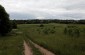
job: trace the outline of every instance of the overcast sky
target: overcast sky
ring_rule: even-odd
[[[78,19],[76,20],[81,19],[85,19],[85,0],[0,0],[0,4],[5,7],[6,11],[10,14],[10,18],[13,19]]]

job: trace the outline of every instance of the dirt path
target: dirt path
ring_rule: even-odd
[[[42,47],[36,44],[31,41],[30,41],[35,47],[39,49],[42,54],[43,55],[55,55],[55,54]],[[28,44],[30,43],[27,44],[24,40],[24,46],[25,50],[24,51],[25,55],[33,55],[31,48]]]
[[[37,48],[38,48],[43,55],[55,55],[55,54],[42,47],[36,44],[31,41],[32,44]]]
[[[26,55],[33,55],[32,51],[29,45],[28,46],[29,42],[28,44],[24,41],[24,50],[25,48],[24,53]]]

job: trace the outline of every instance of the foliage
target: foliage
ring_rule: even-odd
[[[74,26],[67,26],[66,28],[65,26],[64,33],[71,36],[79,37],[80,36],[80,32],[78,27]]]
[[[49,24],[49,23],[60,23],[60,24],[85,24],[85,20],[58,20],[58,19],[48,19],[47,20],[45,19],[46,20],[32,19],[32,20],[16,20],[17,24],[40,24],[42,22],[42,24]],[[42,21],[43,21],[43,22]]]
[[[11,31],[11,24],[9,18],[9,16],[5,10],[4,7],[3,8],[0,4],[0,35],[5,35]]]
[[[17,34],[15,33],[20,31],[16,31],[14,30],[9,34],[11,35],[6,35],[6,37],[0,37],[0,55],[23,55],[23,49],[24,51],[23,44],[23,38],[22,34]]]
[[[39,27],[44,27],[43,23],[42,25],[41,23]]]
[[[53,52],[57,55],[85,55],[85,32],[84,28],[85,30],[85,25],[75,24],[67,24],[69,25],[65,24],[44,24],[44,27],[43,28],[37,27],[40,25],[38,24],[24,24],[22,26],[22,24],[18,26],[20,27],[22,31],[26,31],[23,33],[25,33],[29,36],[25,36],[29,38],[27,39],[30,39],[34,42]],[[69,29],[72,29],[73,33],[75,29],[76,31],[77,27],[80,33],[79,37],[77,39],[75,34],[74,37],[71,37],[71,35],[65,34],[63,32],[64,28],[66,28],[66,26],[68,30]],[[49,33],[46,35],[47,34],[43,34],[43,30],[45,30],[46,29],[50,29],[56,31],[54,34],[51,34],[48,30]],[[55,29],[53,28],[55,25]],[[68,26],[71,25],[71,27]],[[67,33],[68,33],[68,31],[67,29]],[[40,35],[39,32],[38,31],[40,31]]]
[[[12,23],[12,27],[13,29],[17,29],[17,24],[15,20],[13,20]]]

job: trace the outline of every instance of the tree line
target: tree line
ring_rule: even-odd
[[[15,20],[18,25],[19,24],[43,24],[54,23],[67,24],[85,24],[85,20],[62,20],[54,19],[50,19],[46,20],[45,18],[45,20],[33,19],[31,20]],[[14,20],[10,20],[13,21],[14,21]]]

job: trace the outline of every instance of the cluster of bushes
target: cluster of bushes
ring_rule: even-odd
[[[64,33],[65,34],[67,35],[79,37],[80,35],[80,31],[78,27],[74,26],[67,26],[66,28],[65,26]]]
[[[45,28],[43,31],[44,34],[54,34],[55,32],[55,30],[51,28]]]
[[[49,34],[53,34],[57,31],[55,31],[55,27],[46,27],[42,24],[40,24],[38,29],[36,30],[40,33]]]

